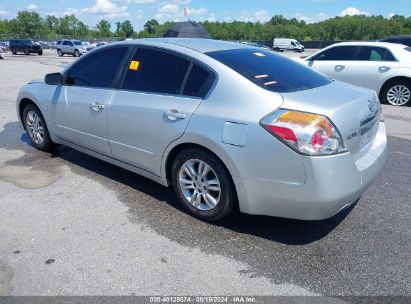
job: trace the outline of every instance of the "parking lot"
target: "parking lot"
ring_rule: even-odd
[[[28,137],[18,124],[15,108],[15,99],[21,86],[33,79],[42,78],[47,73],[60,71],[74,59],[70,56],[59,57],[48,49],[43,56],[7,55],[0,63],[0,295],[196,295],[374,295],[411,295],[411,264],[410,243],[411,227],[411,107],[383,106],[389,139],[389,156],[384,170],[355,206],[326,221],[308,222],[235,213],[223,222],[211,224],[199,221],[186,214],[178,204],[172,191],[149,180],[61,145],[53,156],[36,150],[29,143]]]

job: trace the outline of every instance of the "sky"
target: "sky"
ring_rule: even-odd
[[[10,19],[15,17],[19,10],[29,10],[38,12],[43,18],[47,15],[63,16],[72,13],[92,28],[100,19],[107,19],[113,24],[118,21],[130,20],[137,31],[142,29],[145,22],[150,19],[156,19],[161,23],[168,21],[182,21],[190,19],[196,21],[224,21],[228,22],[236,20],[258,22],[264,22],[270,19],[273,15],[280,14],[288,18],[296,18],[310,23],[338,16],[363,14],[368,15],[382,15],[388,18],[396,14],[407,16],[411,16],[411,0],[394,0],[390,1],[382,0],[27,0],[0,0],[0,19]],[[183,11],[186,6],[190,13],[188,17],[184,17]]]

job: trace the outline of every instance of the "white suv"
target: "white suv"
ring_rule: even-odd
[[[61,40],[57,42],[57,46],[56,47],[58,56],[62,56],[65,54],[69,54],[78,57],[87,52],[88,51],[87,47],[82,41],[78,40]]]
[[[391,43],[377,42],[347,42],[332,45],[302,60],[304,64],[313,68],[324,74],[336,79],[359,86],[371,89],[377,92],[382,102],[388,103],[397,106],[402,106],[411,104],[411,48],[404,45]]]

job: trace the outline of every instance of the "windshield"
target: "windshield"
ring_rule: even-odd
[[[224,64],[245,77],[254,83],[267,90],[275,92],[284,93],[293,92],[316,88],[331,83],[331,79],[293,60],[291,60],[281,55],[277,55],[271,52],[259,49],[246,49],[237,49],[209,52],[205,54]]]
[[[76,45],[82,45],[82,41],[71,41]]]

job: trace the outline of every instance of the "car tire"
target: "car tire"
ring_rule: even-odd
[[[181,151],[176,157],[172,166],[172,182],[173,188],[180,202],[188,212],[197,218],[207,221],[218,221],[230,214],[236,201],[236,195],[231,177],[224,165],[216,156],[205,150],[198,148],[192,148]],[[206,169],[208,165],[209,170]]]
[[[24,49],[24,54],[26,55],[30,55],[30,53],[29,49],[25,48],[27,49]]]
[[[37,53],[39,54],[37,55],[41,55],[39,56],[43,55],[43,51],[41,51]]]
[[[382,103],[390,104],[394,106],[405,106],[411,104],[411,81],[406,81],[401,79],[397,80],[390,81],[383,86],[380,93],[380,99]]]
[[[17,51],[13,48],[11,51],[13,55],[16,55],[17,53]]]
[[[80,54],[79,50],[75,50],[74,54],[72,55],[75,57],[80,57],[81,54]]]
[[[28,104],[23,111],[23,122],[25,129],[29,136],[30,140],[35,148],[42,151],[51,151],[54,145],[52,141],[46,124],[43,116],[38,108],[33,104]]]
[[[57,53],[59,57],[61,57],[65,54],[59,49],[57,49]]]

